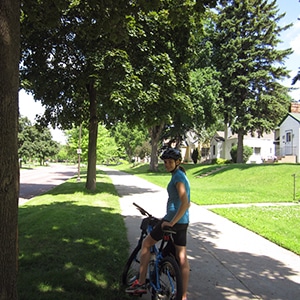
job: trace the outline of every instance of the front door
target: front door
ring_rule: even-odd
[[[293,153],[293,137],[292,130],[288,130],[287,132],[286,130],[286,137],[285,135],[286,140],[285,147],[285,155],[292,155]]]

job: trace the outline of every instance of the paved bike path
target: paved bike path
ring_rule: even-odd
[[[274,244],[254,233],[237,225],[230,221],[211,212],[203,207],[192,204],[190,210],[190,224],[188,232],[188,256],[191,267],[189,286],[189,300],[197,300],[201,299],[212,300],[229,299],[233,300],[254,299],[294,300],[300,298],[300,257],[297,255]],[[160,217],[164,216],[167,197],[167,191],[136,176],[114,170],[102,169],[110,176],[120,196],[120,205],[125,221],[128,232],[128,239],[132,249],[136,244],[140,233],[139,229],[141,218],[139,213],[131,203],[135,202],[155,216]],[[148,295],[144,295],[141,299],[150,299]]]

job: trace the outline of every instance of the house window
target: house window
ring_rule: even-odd
[[[291,142],[291,132],[287,132],[286,135],[286,142]]]
[[[213,155],[216,155],[216,148],[214,144],[213,147]]]
[[[261,151],[261,148],[259,147],[254,147],[253,151],[254,149],[253,153],[254,152],[255,155],[260,155]]]

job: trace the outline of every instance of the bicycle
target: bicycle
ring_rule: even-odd
[[[151,294],[151,300],[181,300],[182,296],[182,282],[180,269],[175,257],[175,248],[172,235],[177,233],[170,228],[164,228],[164,235],[159,246],[155,245],[150,248],[151,258],[148,267],[146,283],[148,289]],[[137,245],[129,257],[122,274],[122,281],[124,285],[129,286],[139,277],[140,257],[140,253],[143,240],[147,235],[159,221],[159,220],[135,203],[133,203],[143,216],[147,216],[142,221],[140,226],[141,234]]]

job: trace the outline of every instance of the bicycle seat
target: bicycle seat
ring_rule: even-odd
[[[165,226],[164,225],[163,229],[162,229],[165,234],[176,234],[176,230],[175,232],[172,228],[173,227]]]

